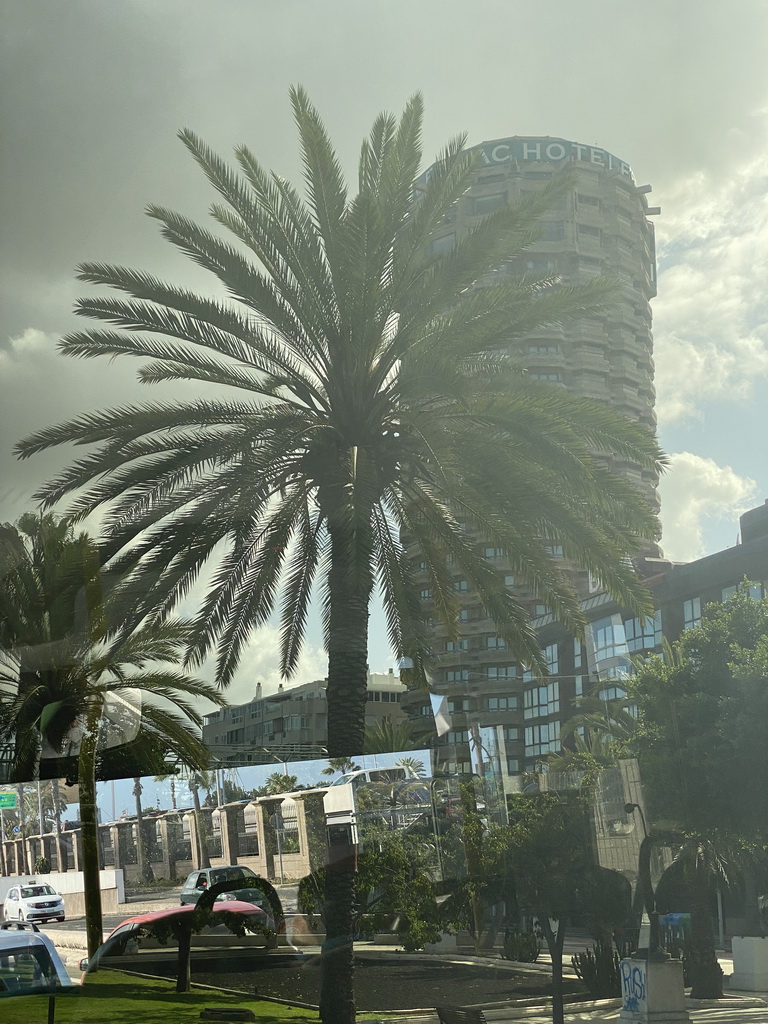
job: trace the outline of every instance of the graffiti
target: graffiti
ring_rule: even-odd
[[[623,1009],[632,1012],[639,1012],[644,1009],[646,997],[646,978],[645,967],[636,961],[625,960],[621,961],[621,972]]]

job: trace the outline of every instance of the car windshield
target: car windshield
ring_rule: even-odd
[[[768,1],[442,0],[247,2],[240,0],[0,0],[0,901],[0,948],[39,941],[76,981],[115,927],[163,911],[165,924],[126,940],[121,969],[92,971],[82,1015],[56,1015],[56,1024],[192,1024],[209,1007],[248,1010],[259,1024],[417,1019],[480,1017],[483,1003],[494,1021],[574,1003],[626,998],[625,1016],[653,1010],[655,977],[681,974],[675,992],[768,991]],[[176,942],[193,950],[191,978],[148,971]],[[210,910],[250,913],[255,930],[195,931]],[[39,1011],[0,1005],[0,1024],[44,1022]],[[623,974],[627,953],[645,953],[653,969]],[[22,961],[8,965],[5,986],[24,987]],[[239,931],[250,941],[227,958]],[[114,1007],[98,992],[114,983]]]
[[[46,991],[57,984],[57,975],[48,950],[41,945],[27,945],[16,948],[7,948],[0,945],[0,996],[10,996],[33,992]]]
[[[25,899],[43,896],[57,895],[56,891],[49,885],[36,885],[34,886],[25,886],[21,888],[21,897]]]

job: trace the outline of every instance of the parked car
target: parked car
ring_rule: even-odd
[[[211,886],[222,882],[239,881],[250,878],[257,878],[256,874],[249,868],[241,865],[225,865],[219,867],[203,869],[191,872],[187,877],[181,892],[180,901],[182,906],[197,903],[201,894]]]
[[[71,988],[72,982],[61,959],[50,938],[39,931],[33,923],[7,922],[0,925],[0,997],[31,995],[42,993],[53,993],[58,990]]]
[[[269,898],[261,888],[240,888],[236,890],[222,893],[215,897],[214,905],[218,907],[218,903],[235,901],[250,904],[262,910],[267,916],[270,926],[278,933],[284,931],[285,923],[283,918],[276,919],[275,911],[271,905]]]
[[[62,896],[48,883],[41,883],[31,879],[29,881],[16,884],[9,889],[4,901],[3,912],[4,920],[31,921],[45,922],[50,920],[65,921],[65,908]]]

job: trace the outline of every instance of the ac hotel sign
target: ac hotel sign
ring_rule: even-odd
[[[512,160],[525,161],[540,161],[559,162],[571,159],[586,162],[607,170],[614,170],[632,178],[632,171],[628,164],[603,149],[553,137],[516,137],[482,143],[472,149],[480,153],[485,166],[504,164]]]

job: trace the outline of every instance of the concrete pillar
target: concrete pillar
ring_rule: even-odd
[[[243,806],[239,804],[227,804],[213,812],[213,816],[218,818],[220,830],[222,849],[222,858],[226,864],[237,864],[239,853],[239,815]]]
[[[73,829],[70,834],[72,839],[72,848],[74,868],[75,871],[83,871],[82,837],[81,839],[81,829]]]
[[[193,870],[199,870],[201,866],[200,850],[201,846],[197,819],[194,812],[190,812],[184,815],[184,817],[190,836],[191,855]]]
[[[162,877],[170,879],[176,879],[175,860],[176,845],[173,833],[173,827],[176,823],[171,821],[167,818],[161,816],[156,822],[159,833],[162,850]]]

